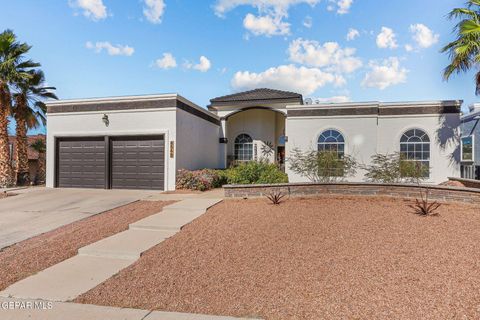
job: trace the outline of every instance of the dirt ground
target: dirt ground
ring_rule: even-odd
[[[210,209],[206,214],[184,227],[180,233],[148,251],[133,265],[76,299],[76,302],[113,306],[220,315],[259,317],[269,319],[480,319],[480,209],[474,206],[455,204],[442,205],[436,217],[423,217],[413,214],[408,201],[396,199],[346,196],[287,200],[279,206],[272,206],[266,199],[250,200],[227,200]]]
[[[60,262],[76,255],[79,248],[128,229],[128,225],[143,218],[161,211],[163,207],[174,202],[172,201],[139,201],[104,212],[75,222],[15,244],[0,251],[0,291],[14,283]]]

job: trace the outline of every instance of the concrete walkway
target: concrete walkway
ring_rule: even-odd
[[[24,299],[35,299],[64,302],[73,300],[81,294],[93,288],[117,273],[137,260],[143,252],[158,244],[167,238],[180,231],[181,227],[205,213],[207,209],[223,199],[215,193],[208,193],[192,197],[188,195],[186,199],[166,207],[161,212],[131,224],[129,230],[120,233],[79,249],[79,254],[75,256],[12,285],[0,293],[0,297],[8,297]]]
[[[0,298],[0,319],[5,320],[29,320],[33,319],[38,320],[131,320],[224,320],[245,319],[247,318],[237,318],[225,316],[217,316],[170,312],[154,311],[135,309],[122,308],[99,306],[60,302],[51,302],[39,300],[28,300],[5,298]],[[34,309],[31,306],[35,303],[38,307]],[[29,302],[30,307],[26,307]]]

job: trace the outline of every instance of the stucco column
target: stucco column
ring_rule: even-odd
[[[227,154],[228,150],[227,145],[228,147],[227,134],[227,119],[223,118],[221,120],[220,136],[219,143],[219,150],[220,148],[219,155],[220,159],[219,160],[219,164],[220,168],[222,168],[226,169],[227,167]]]

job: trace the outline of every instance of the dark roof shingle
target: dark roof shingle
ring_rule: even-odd
[[[226,102],[235,102],[267,100],[297,100],[300,102],[304,101],[302,95],[297,93],[265,88],[260,88],[252,90],[219,97],[211,99],[210,102],[213,104],[218,104]]]

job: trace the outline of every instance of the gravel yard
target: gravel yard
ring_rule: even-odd
[[[437,217],[422,217],[413,214],[408,202],[398,199],[353,197],[329,197],[287,200],[279,206],[272,206],[266,199],[224,201],[184,228],[180,233],[149,250],[134,264],[110,279],[77,298],[75,302],[114,306],[221,315],[259,317],[273,319],[480,319],[480,208],[466,205],[450,204],[441,207]]]
[[[100,214],[83,219],[13,245],[0,251],[0,291],[14,283],[60,262],[76,255],[79,248],[128,229],[128,225],[143,218],[161,211],[163,207],[174,202],[172,201],[139,201],[104,212]]]

